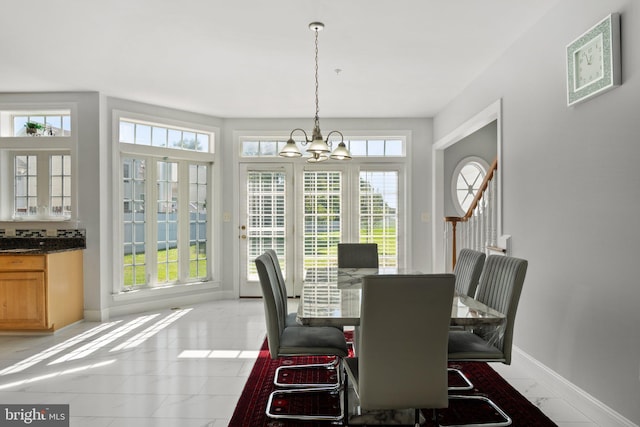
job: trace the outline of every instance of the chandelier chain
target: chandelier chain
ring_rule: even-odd
[[[318,68],[318,27],[315,30],[315,104],[316,108],[315,121],[317,125],[319,121],[319,91]]]

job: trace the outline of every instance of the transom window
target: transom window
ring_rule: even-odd
[[[150,124],[126,120],[120,120],[119,131],[119,142],[124,143],[182,150],[189,150],[201,152],[212,152],[212,147],[210,143],[210,134],[191,130],[182,129],[154,124]]]
[[[71,133],[71,118],[70,114],[21,114],[13,116],[13,136],[69,136]]]
[[[345,139],[345,143],[353,157],[405,157],[405,139],[395,138],[355,139]],[[286,144],[285,140],[273,139],[248,139],[241,142],[241,157],[278,157],[278,154]],[[310,157],[306,152],[306,146],[303,146],[299,143],[303,157]],[[333,147],[337,146],[338,141],[333,140]]]

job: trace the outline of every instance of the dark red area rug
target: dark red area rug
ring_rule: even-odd
[[[229,427],[311,427],[332,426],[332,422],[312,422],[292,420],[280,420],[268,418],[265,413],[266,406],[270,393],[274,390],[273,381],[276,368],[284,364],[323,363],[328,359],[315,357],[294,357],[271,360],[265,341],[230,421]],[[557,426],[553,422],[508,383],[486,363],[478,362],[464,362],[449,365],[461,369],[475,386],[473,390],[462,392],[451,392],[451,394],[471,394],[487,396],[512,418],[514,427],[538,427]],[[438,419],[440,423],[451,424],[475,421],[480,422],[495,419],[496,415],[486,404],[468,403],[453,399],[448,409],[438,410]],[[318,410],[339,410],[340,398],[338,394],[330,395],[325,393],[293,401],[276,402],[285,410],[302,410],[308,413]],[[425,416],[430,419],[431,411],[424,411]],[[436,425],[429,420],[425,426]],[[450,385],[456,379],[451,376]]]

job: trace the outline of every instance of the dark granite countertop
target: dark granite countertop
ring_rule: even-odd
[[[45,237],[33,238],[26,238],[22,237],[10,238],[5,237],[0,240],[0,255],[38,255],[75,250],[86,249],[86,239],[83,237],[73,237],[65,238],[55,237],[49,238]]]

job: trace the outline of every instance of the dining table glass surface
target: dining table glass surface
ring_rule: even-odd
[[[362,294],[362,284],[363,278],[370,275],[389,274],[422,274],[414,270],[391,268],[330,268],[321,270],[308,271],[303,285],[298,306],[297,319],[298,323],[305,325],[320,326],[358,326],[360,322],[360,313]],[[452,301],[451,320],[451,325],[471,329],[475,327],[496,327],[496,337],[501,336],[501,329],[505,322],[505,315],[468,296],[456,293]]]

